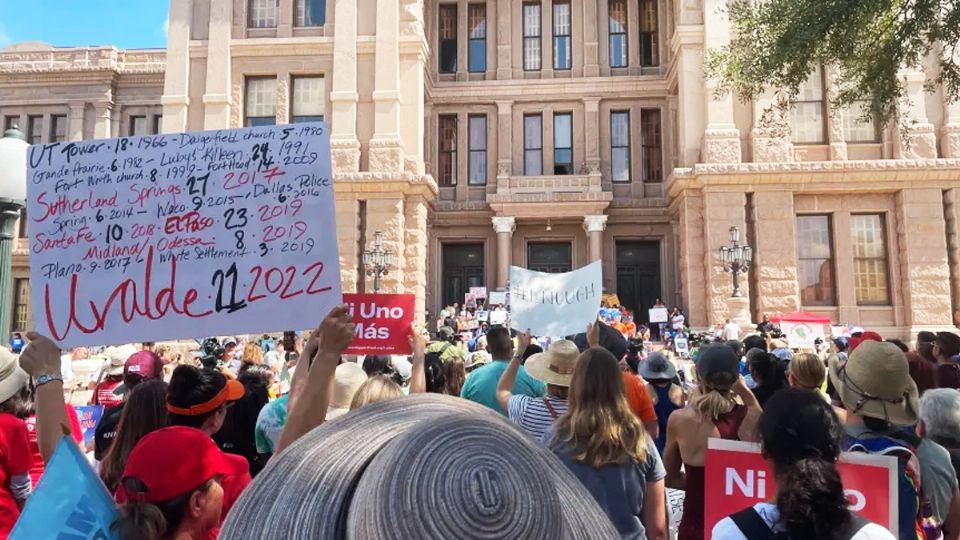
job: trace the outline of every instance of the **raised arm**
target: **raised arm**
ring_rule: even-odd
[[[355,326],[346,306],[337,306],[325,317],[316,333],[319,339],[319,348],[310,367],[306,382],[302,388],[297,388],[295,396],[289,405],[288,418],[280,437],[275,454],[278,454],[299,438],[324,422],[327,412],[333,384],[334,373],[342,353],[354,338]]]
[[[528,332],[518,334],[519,347],[499,380],[496,392],[497,399],[503,412],[508,413],[508,405],[520,366],[520,361],[524,353],[531,341],[531,336],[528,329]]]
[[[38,445],[44,462],[48,463],[62,436],[71,433],[70,421],[67,416],[63,390],[59,347],[50,339],[35,332],[29,332],[26,337],[31,341],[22,351],[19,361],[21,367],[37,381],[35,392],[35,402],[37,421],[36,425]]]
[[[425,364],[425,359],[426,339],[422,334],[411,328],[411,334],[409,337],[410,346],[413,353],[413,361],[411,369],[411,375],[409,391],[410,394],[419,393],[426,393]]]

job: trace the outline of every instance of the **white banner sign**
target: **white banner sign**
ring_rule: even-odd
[[[487,304],[490,306],[500,305],[504,305],[507,303],[506,292],[504,291],[490,291],[488,294]]]
[[[37,328],[65,347],[72,346],[277,331],[314,325],[332,306],[341,302],[340,277],[328,132],[322,123],[34,145],[28,151],[28,223],[33,302]]]
[[[824,339],[824,329],[823,324],[805,323],[794,323],[783,321],[779,324],[787,340],[788,344],[791,348],[807,348],[814,347],[816,339]]]
[[[496,310],[489,312],[488,321],[489,325],[502,325],[506,322],[508,313],[504,310]]]
[[[587,325],[596,321],[602,293],[601,261],[597,261],[572,272],[558,274],[537,272],[517,267],[511,267],[510,280],[511,327],[519,331],[531,330],[534,335],[543,336],[562,337],[585,332]]]
[[[650,308],[648,311],[649,315],[649,319],[651,323],[667,323],[669,320],[667,307],[661,307],[659,308]]]

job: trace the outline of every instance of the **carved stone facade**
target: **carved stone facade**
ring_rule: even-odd
[[[751,317],[803,309],[905,338],[919,329],[954,328],[960,320],[960,106],[923,91],[923,72],[904,71],[907,90],[901,113],[906,125],[851,132],[853,112],[835,109],[828,103],[835,76],[825,69],[820,140],[802,143],[791,131],[789,110],[778,109],[772,128],[763,118],[782,97],[774,90],[750,104],[716,92],[701,73],[705,49],[726,44],[730,31],[723,0],[665,0],[625,3],[625,57],[612,50],[607,0],[571,0],[569,22],[569,62],[555,53],[552,4],[485,0],[328,0],[320,26],[296,26],[294,0],[280,0],[276,27],[253,27],[247,0],[171,0],[167,50],[120,50],[110,47],[57,48],[26,42],[0,51],[0,120],[38,128],[37,141],[130,135],[135,124],[170,132],[245,126],[245,92],[252,79],[276,78],[275,122],[294,121],[299,77],[322,85],[322,103],[312,103],[310,116],[322,115],[330,129],[343,290],[369,290],[372,284],[361,265],[361,251],[379,229],[399,262],[383,280],[383,291],[415,293],[418,313],[435,312],[469,286],[505,287],[511,265],[564,269],[602,260],[604,289],[626,299],[642,319],[655,298],[683,307],[693,327],[708,327],[731,317],[731,281],[716,255],[734,225],[755,250],[755,265],[740,285]],[[823,216],[829,239],[816,264],[799,254],[805,216]],[[525,39],[525,6],[540,6],[540,40]],[[13,278],[27,278],[26,245],[19,241]],[[869,262],[859,250],[866,234],[882,238]],[[641,14],[647,28],[655,21],[657,39],[640,39]],[[861,230],[864,215],[879,216],[870,233]],[[884,291],[864,300],[870,285]]]

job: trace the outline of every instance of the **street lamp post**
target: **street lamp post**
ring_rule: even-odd
[[[383,231],[376,231],[374,234],[374,242],[372,248],[362,251],[363,263],[366,268],[366,275],[374,277],[374,292],[378,293],[381,287],[381,276],[388,274],[389,267],[393,265],[394,260],[394,256],[393,252],[385,250],[382,245],[384,236]]]
[[[741,294],[739,284],[739,274],[748,272],[752,261],[752,248],[748,245],[740,244],[740,232],[738,227],[734,226],[729,229],[730,235],[731,245],[720,247],[720,257],[723,264],[724,271],[732,273],[733,287],[732,298],[740,298]]]
[[[6,131],[0,139],[0,344],[6,345],[9,341],[9,335],[11,330],[10,303],[11,297],[10,292],[12,280],[12,253],[15,224],[25,204],[26,194],[26,157],[28,145],[22,132],[15,127]]]

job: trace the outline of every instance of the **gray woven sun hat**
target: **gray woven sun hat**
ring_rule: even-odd
[[[316,428],[271,460],[233,506],[220,533],[220,539],[390,539],[434,538],[439,539],[574,539],[619,538],[618,532],[587,490],[553,454],[490,409],[468,401],[436,394],[421,394],[369,405]]]

